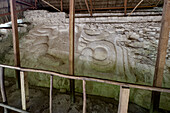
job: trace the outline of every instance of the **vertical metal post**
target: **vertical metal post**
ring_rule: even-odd
[[[20,67],[20,58],[19,45],[18,30],[17,20],[16,5],[16,1],[14,0],[10,0],[11,17],[12,25],[13,40],[14,57],[14,65],[18,67]],[[17,88],[20,88],[20,73],[17,69],[16,71],[16,82]]]
[[[70,75],[74,75],[74,37],[75,29],[74,31],[75,27],[75,0],[70,0],[70,7],[69,22],[69,73]],[[74,104],[75,100],[75,80],[71,79],[70,80],[70,88],[71,96],[71,100]]]
[[[167,47],[169,38],[170,26],[170,0],[164,0],[164,6],[162,18],[162,23],[160,35],[159,42],[157,57],[154,76],[153,86],[160,87],[162,87],[162,83],[164,70],[165,61],[167,52]],[[160,92],[152,92],[151,104],[150,113],[152,113],[157,112],[159,108],[160,96]]]
[[[4,77],[4,68],[2,67],[0,67],[0,85],[2,98],[4,104],[7,104],[7,99],[5,90]],[[4,113],[8,113],[7,109],[5,107],[4,109]]]
[[[20,73],[21,83],[21,95],[22,105],[22,109],[25,110],[27,109],[27,105],[26,105],[29,100],[29,91],[27,77],[26,72],[21,71]]]
[[[126,87],[122,87],[121,85],[120,90],[119,104],[118,113],[128,113],[128,105],[129,101],[130,89]]]
[[[87,81],[83,80],[83,113],[86,113],[86,82]]]
[[[53,104],[52,100],[53,88],[53,75],[51,75],[50,78],[50,103],[48,104],[50,104],[49,108],[50,106],[49,110],[50,108],[50,113],[53,113],[53,107],[51,106],[53,106],[52,102]]]

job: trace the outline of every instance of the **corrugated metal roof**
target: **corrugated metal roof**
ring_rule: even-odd
[[[100,11],[112,9],[123,9],[124,7],[124,1],[126,0],[92,0],[91,4],[90,5],[90,0],[88,0],[87,0],[90,9],[90,6],[92,6],[93,13],[94,12],[98,10]],[[10,21],[10,17],[9,15],[10,11],[9,4],[9,0],[0,0],[0,23],[2,23]],[[32,9],[35,5],[35,0],[16,0],[17,4],[17,10],[21,13],[18,13],[18,18],[22,18],[23,14],[23,13],[19,11],[27,10],[25,9],[32,7]],[[51,4],[55,7],[59,9],[61,9],[61,1],[62,3],[63,11],[68,11],[69,9],[69,0],[44,0],[47,2]],[[163,4],[163,0],[144,0],[140,5],[140,7],[146,8],[149,7],[155,7],[158,5],[159,5]],[[87,13],[87,7],[85,3],[85,0],[75,0],[75,6],[76,12],[82,12],[86,11]],[[127,8],[132,8],[136,6],[141,0],[127,0]],[[38,0],[37,7],[39,9],[49,8],[50,6],[46,4],[40,0]],[[56,11],[57,10],[50,8],[54,11]]]

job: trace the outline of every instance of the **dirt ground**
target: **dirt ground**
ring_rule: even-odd
[[[61,91],[54,89],[53,92],[53,113],[82,113],[82,94],[76,93],[76,101],[74,104],[70,104],[70,97],[68,93],[69,92],[62,92],[61,94]],[[34,86],[29,86],[30,97],[30,101],[27,104],[27,106],[29,106],[27,110],[28,111],[31,113],[49,113],[49,88],[36,87]],[[118,101],[113,100],[115,99],[101,97],[88,95],[87,98],[87,113],[117,113],[118,105]],[[17,90],[16,87],[15,83],[14,78],[6,78],[5,84],[6,88],[8,104],[14,107],[21,108],[21,97],[20,90]],[[130,103],[129,106],[129,113],[148,113],[148,110],[145,109],[132,103]],[[3,113],[3,109],[1,107],[0,112],[1,113]],[[169,113],[167,112],[161,112],[164,113]],[[2,103],[2,97],[0,100],[1,100]],[[16,113],[14,112],[9,112],[12,113]]]

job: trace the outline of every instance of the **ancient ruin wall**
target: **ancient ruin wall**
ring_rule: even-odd
[[[160,29],[160,25],[161,16],[148,16],[144,17],[115,17],[81,18],[76,18],[75,33],[75,71],[76,75],[82,75],[101,78],[128,82],[148,85],[152,85],[154,69],[158,44],[159,35]],[[25,20],[32,23],[35,26],[29,31],[28,35],[20,40],[21,58],[22,66],[51,70],[64,73],[68,73],[69,37],[69,19],[67,18],[65,13],[49,13],[46,11],[26,11],[25,14]],[[110,97],[118,99],[119,95],[119,87],[114,86],[100,83],[87,82],[87,93],[90,94],[103,96]],[[149,109],[150,103],[151,93],[148,91],[142,91],[134,88],[131,92],[130,101],[142,106]],[[30,73],[30,84],[35,85],[49,87],[49,78],[43,75],[39,74],[34,74]],[[166,68],[165,70],[163,86],[166,87],[170,86],[170,71],[169,73],[170,65],[170,46],[168,52],[166,59]],[[55,81],[54,79],[55,88],[59,89],[60,88],[69,90],[69,81],[66,79],[56,77]],[[163,93],[161,97],[161,107],[165,109],[169,109],[170,101],[170,95]],[[76,81],[76,91],[81,92],[82,90],[81,83],[80,81]],[[12,54],[5,57],[8,59],[12,57]],[[14,60],[8,60],[8,63],[11,64]]]

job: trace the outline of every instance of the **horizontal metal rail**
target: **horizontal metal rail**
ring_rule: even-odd
[[[21,113],[30,113],[28,112],[23,110],[13,107],[10,106],[2,103],[0,103],[0,106],[14,111]]]

